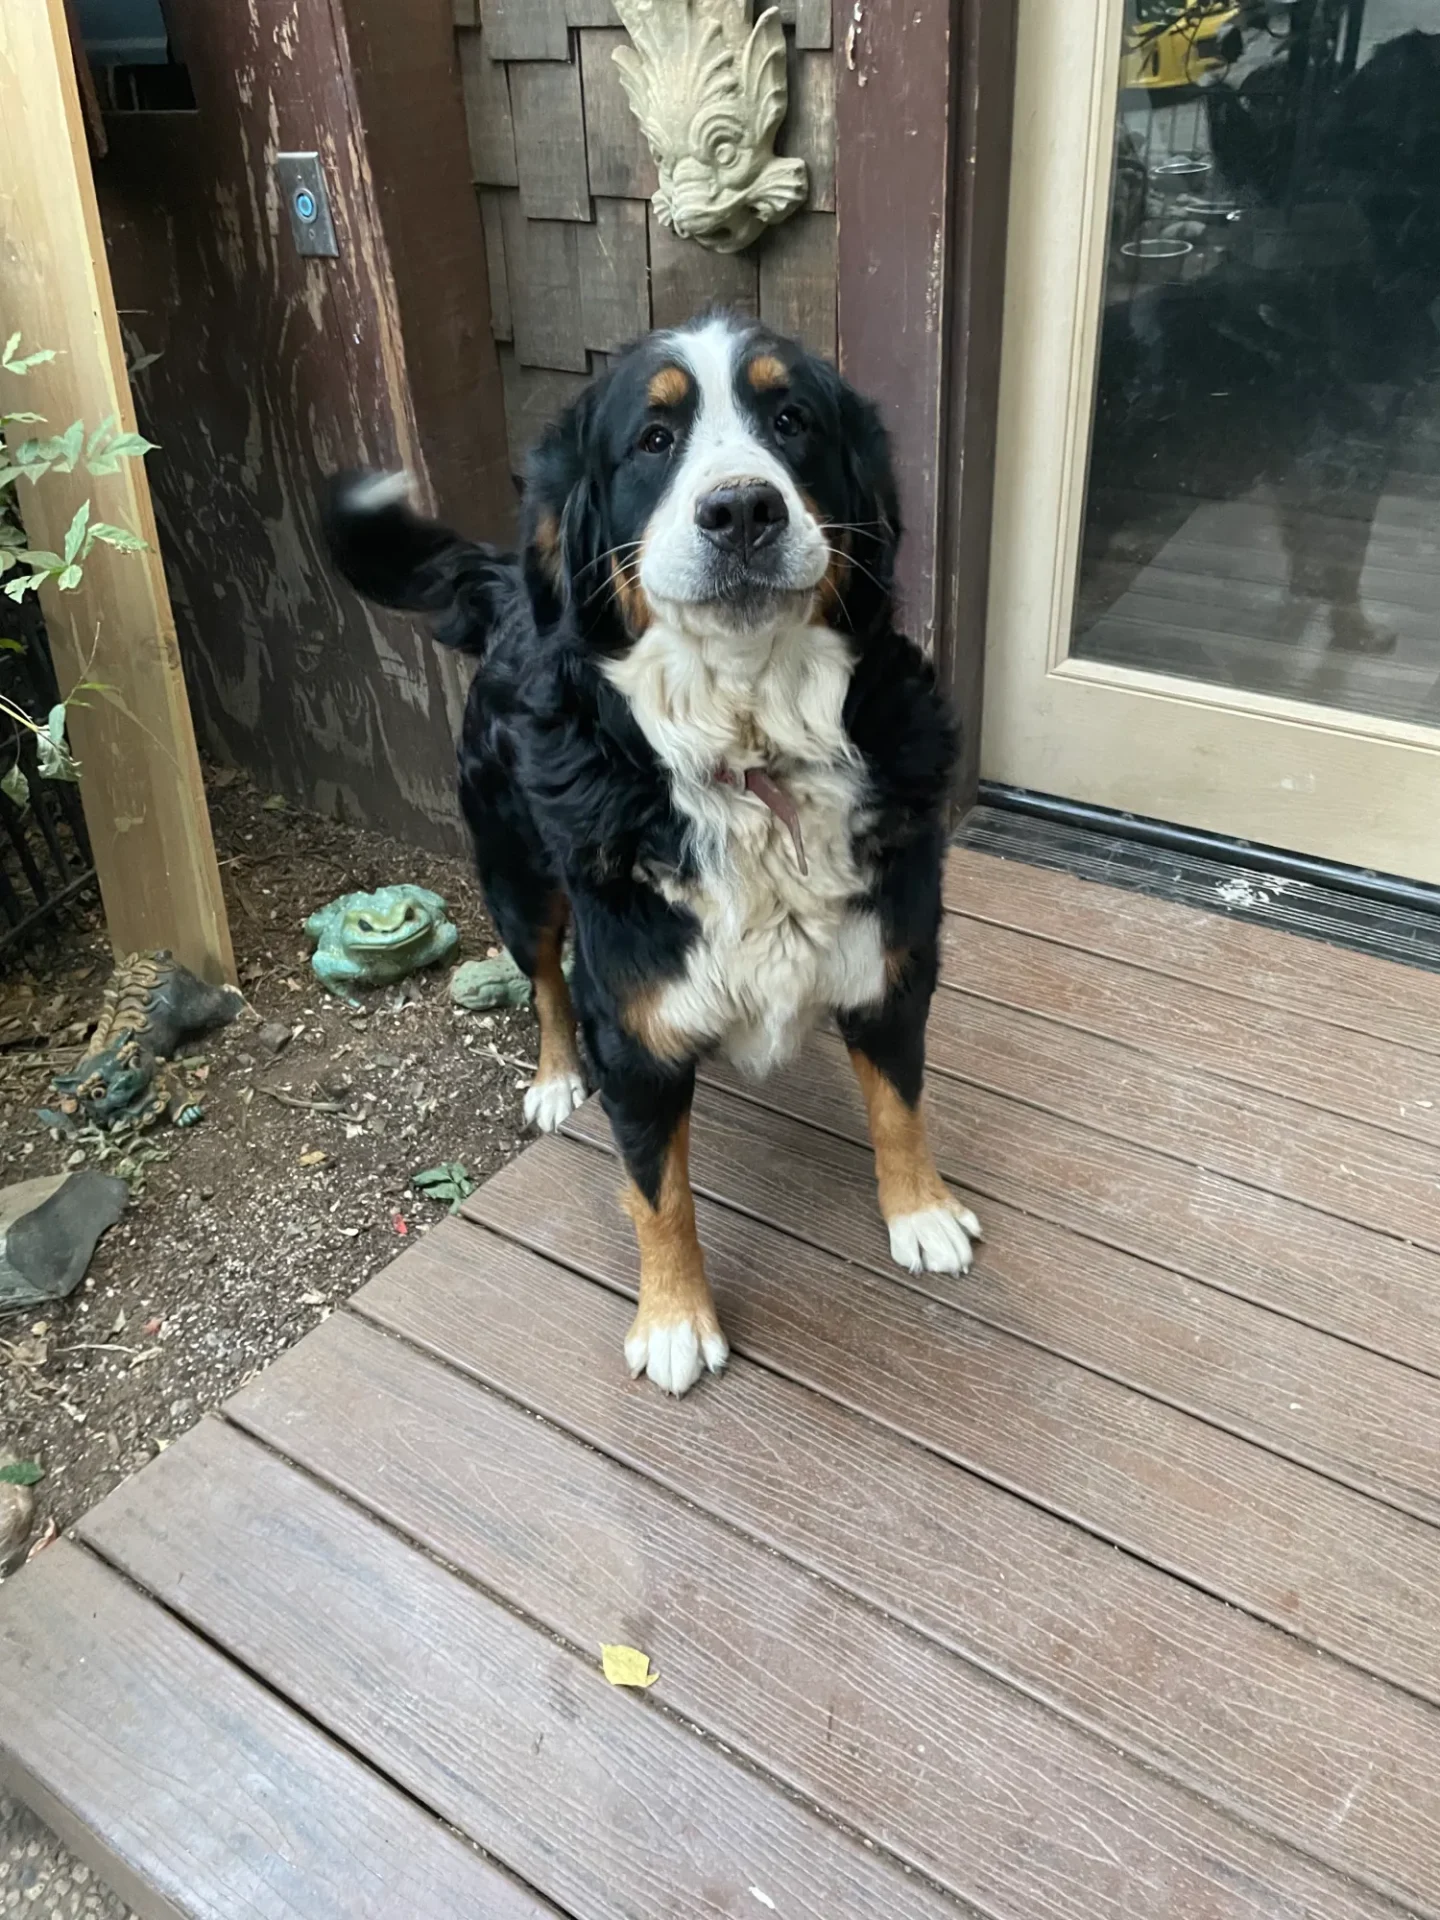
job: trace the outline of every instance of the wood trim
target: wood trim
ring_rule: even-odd
[[[1016,0],[961,0],[958,42],[957,132],[952,196],[946,433],[943,446],[939,604],[938,668],[961,721],[961,757],[954,798],[961,810],[973,805],[978,793],[987,609],[998,414],[1015,76]]]
[[[893,435],[907,537],[901,560],[901,591],[910,632],[932,655],[966,725],[959,798],[968,805],[976,791],[1013,99],[1015,0],[959,0],[912,12],[859,3],[835,40],[839,362],[847,376],[879,402]]]
[[[951,63],[957,0],[914,10],[859,0],[835,33],[838,361],[845,375],[879,404],[893,437],[906,539],[901,558],[901,590],[909,632],[931,653],[937,637],[936,572],[944,355],[948,192],[953,124]]]

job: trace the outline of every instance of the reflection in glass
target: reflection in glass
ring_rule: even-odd
[[[1440,726],[1440,0],[1127,0],[1094,431],[1072,652],[1088,658]]]

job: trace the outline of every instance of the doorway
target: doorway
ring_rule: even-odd
[[[987,779],[1426,881],[1440,882],[1440,114],[1440,0],[1021,0],[982,769]]]

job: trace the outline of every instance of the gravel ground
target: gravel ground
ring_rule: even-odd
[[[132,1920],[132,1911],[107,1890],[91,1870],[75,1859],[29,1811],[0,1793],[0,1915],[35,1916],[53,1920]]]

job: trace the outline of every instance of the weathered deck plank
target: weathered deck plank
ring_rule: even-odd
[[[691,1136],[702,1235],[736,1358],[678,1406],[622,1369],[636,1260],[604,1124],[593,1105],[506,1170],[232,1402],[124,1486],[0,1594],[0,1779],[33,1801],[146,1916],[278,1920],[333,1913],[659,1920],[756,1912],[1042,1920],[1440,1919],[1440,1124],[1425,1103],[1440,1044],[1440,978],[967,853],[951,861],[949,978],[932,1021],[929,1111],[940,1166],[985,1216],[989,1237],[969,1278],[900,1276],[889,1263],[852,1074],[833,1033],[763,1088],[707,1076]],[[598,1641],[644,1647],[661,1677],[644,1697],[610,1690],[597,1670]]]
[[[862,1263],[888,1283],[905,1287],[1299,1463],[1431,1523],[1440,1523],[1440,1389],[1426,1376],[1223,1294],[1217,1296],[1160,1267],[1095,1243],[1078,1252],[1072,1235],[1019,1209],[961,1190],[982,1215],[988,1235],[969,1277],[898,1274],[874,1203],[870,1150],[709,1086],[697,1100],[691,1139],[691,1171],[697,1187],[851,1263]],[[604,1116],[591,1104],[574,1117],[572,1133],[609,1148]],[[476,1217],[492,1217],[483,1199]],[[603,1193],[608,1176],[593,1177]]]
[[[0,1781],[27,1800],[148,1920],[303,1920],[342,1914],[349,1920],[394,1920],[397,1915],[485,1914],[487,1920],[539,1920],[555,1911],[492,1865],[88,1553],[60,1541],[0,1593]]]
[[[1440,1053],[1439,991],[1433,975],[1400,964],[1317,943],[1142,894],[1104,887],[1064,874],[960,848],[951,854],[946,869],[945,902],[949,910],[1151,970],[1165,977],[1300,1014],[1316,1024],[1336,1026],[1432,1054]],[[1236,1013],[1263,1032],[1263,1016]]]
[[[852,1409],[1269,1622],[1440,1703],[1440,1615],[1427,1598],[1440,1588],[1440,1530],[1362,1497],[1190,1417],[816,1250],[743,1215],[702,1201],[697,1210],[711,1278],[732,1345]],[[473,1197],[466,1208],[549,1258],[571,1262],[593,1278],[633,1290],[630,1225],[613,1201],[614,1169],[563,1147],[525,1161],[526,1184],[502,1174]],[[390,1323],[406,1331],[394,1289],[383,1276],[359,1297],[368,1309],[374,1288],[385,1290]]]
[[[304,1475],[218,1425],[198,1430],[160,1462],[143,1499],[120,1490],[85,1522],[84,1535],[283,1695],[570,1911],[601,1920],[674,1920],[676,1886],[693,1889],[687,1911],[698,1916],[743,1913],[757,1886],[782,1914],[860,1920],[902,1911],[918,1920],[956,1920],[965,1911],[789,1800],[646,1700],[608,1686],[598,1667],[599,1621],[584,1653],[556,1642]],[[368,1377],[326,1394],[318,1410],[341,1424],[378,1383]],[[418,1251],[406,1271],[426,1265]]]
[[[1376,1233],[1188,1158],[1091,1126],[1083,1100],[1074,1118],[961,1077],[947,1063],[968,1067],[971,1056],[948,1022],[945,1047],[933,1046],[925,1096],[936,1159],[950,1180],[1053,1222],[1089,1240],[1099,1240],[1431,1373],[1440,1373],[1440,1291],[1435,1254],[1386,1233]],[[839,1041],[820,1034],[796,1064],[758,1090],[717,1068],[711,1077],[814,1126],[863,1143],[865,1122]],[[1289,1122],[1298,1129],[1307,1123],[1298,1111]]]

